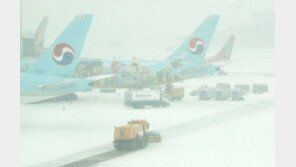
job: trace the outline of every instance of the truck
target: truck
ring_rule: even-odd
[[[162,107],[166,107],[170,104],[169,101],[168,96],[160,89],[143,89],[141,90],[129,90],[125,91],[124,96],[124,105],[129,107],[138,108],[144,108],[145,106]]]
[[[146,147],[148,143],[159,142],[161,142],[161,137],[159,133],[154,131],[149,132],[149,123],[145,120],[130,120],[126,125],[120,126],[114,128],[114,136],[113,145],[116,149],[120,151],[123,150],[132,150],[144,148]]]

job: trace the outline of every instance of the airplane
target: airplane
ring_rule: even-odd
[[[51,101],[55,99],[61,100],[62,99],[66,99],[76,100],[77,96],[75,92],[92,90],[92,83],[95,81],[107,78],[114,75],[101,75],[96,77],[86,78],[75,78],[73,77],[77,63],[78,63],[81,52],[93,17],[92,15],[86,15],[78,15],[57,38],[52,44],[25,72],[21,72],[20,77],[20,88],[21,102],[30,103],[34,103],[46,101],[46,100]]]

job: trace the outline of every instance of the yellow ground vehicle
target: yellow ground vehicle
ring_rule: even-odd
[[[148,132],[149,127],[149,123],[145,120],[130,120],[127,125],[119,126],[120,127],[115,127],[114,132],[114,139],[113,143],[114,147],[118,150],[127,150],[138,149],[143,148],[147,146],[148,142],[160,142],[161,140],[160,133],[156,134],[156,132],[150,133],[152,132]],[[154,134],[150,136],[149,135],[149,134]]]
[[[114,132],[114,139],[113,144],[116,149],[121,150],[138,149],[146,147],[148,142],[148,137],[146,133],[146,131],[149,127],[149,123],[144,120],[131,120],[133,121],[129,121],[127,125],[122,126],[118,127],[115,127]]]

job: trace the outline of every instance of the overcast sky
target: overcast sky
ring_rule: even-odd
[[[270,48],[274,47],[274,0],[22,0],[21,21],[21,29],[23,33],[29,30],[34,31],[44,16],[49,16],[49,21],[44,45],[49,46],[58,35],[69,23],[76,15],[81,13],[94,14],[94,18],[87,38],[83,52],[83,56],[88,55],[96,55],[101,58],[111,55],[121,56],[122,57],[128,55],[140,58],[149,55],[165,57],[172,53],[199,24],[210,14],[219,14],[221,17],[209,50],[211,50],[222,47],[222,46],[230,35],[236,34],[236,48],[252,48],[256,47],[265,48]]]

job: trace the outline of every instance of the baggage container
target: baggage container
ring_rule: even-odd
[[[241,90],[243,94],[245,94],[250,91],[250,86],[247,84],[236,84],[235,87],[236,88]]]
[[[231,87],[229,83],[217,83],[216,88],[225,89],[230,89]]]
[[[268,85],[266,84],[253,84],[253,93],[258,94],[265,93],[263,92],[268,92]]]
[[[231,91],[231,99],[234,101],[240,100],[244,100],[243,95],[243,91],[239,89],[235,89]]]
[[[225,89],[216,89],[214,95],[215,100],[227,100],[228,99],[230,95],[229,94],[229,90]]]

